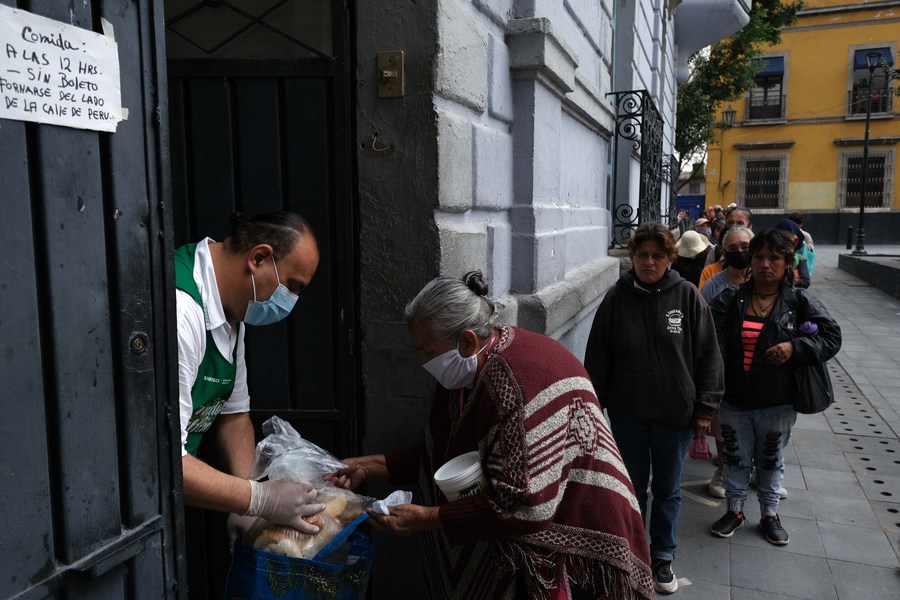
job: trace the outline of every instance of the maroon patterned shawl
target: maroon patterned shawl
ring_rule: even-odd
[[[419,467],[419,481],[427,505],[439,505],[442,529],[425,533],[426,560],[432,597],[471,600],[509,598],[559,598],[567,575],[576,585],[619,600],[655,598],[646,536],[630,480],[582,364],[553,339],[506,325],[495,329],[497,337],[473,389],[464,399],[461,414],[459,391],[437,390],[424,446],[416,452],[388,454],[387,459],[392,482],[403,482]],[[479,451],[492,488],[487,493],[448,502],[433,481],[432,473],[449,459],[474,449]]]

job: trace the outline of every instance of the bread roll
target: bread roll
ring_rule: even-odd
[[[305,521],[317,526],[321,530],[316,534],[307,534],[288,526],[272,525],[260,532],[252,544],[253,548],[296,558],[312,558],[343,528],[335,518],[326,512],[322,512],[315,515],[304,517]]]

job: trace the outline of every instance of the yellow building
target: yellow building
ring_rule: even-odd
[[[717,107],[723,121],[734,110],[734,125],[721,130],[708,150],[706,205],[736,203],[753,209],[755,225],[769,225],[788,213],[798,211],[807,215],[807,227],[819,243],[844,243],[848,226],[857,226],[862,183],[867,100],[871,111],[865,199],[865,232],[869,243],[895,243],[900,240],[900,180],[897,176],[897,152],[900,139],[900,98],[892,96],[897,83],[888,81],[883,65],[896,66],[900,39],[900,1],[807,0],[794,25],[782,30],[782,43],[763,48],[764,68],[756,77],[756,85],[743,99]],[[876,65],[870,70],[867,58]]]

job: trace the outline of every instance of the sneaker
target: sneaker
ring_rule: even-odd
[[[764,516],[761,520],[759,526],[767,541],[776,545],[786,545],[789,541],[789,536],[781,524],[779,517],[776,515],[774,516]]]
[[[724,516],[714,523],[710,529],[712,535],[723,538],[729,538],[739,529],[744,526],[746,520],[742,512],[727,511]]]
[[[782,487],[780,491],[780,498],[783,499],[787,499],[789,495],[788,490],[787,492],[786,488]]]
[[[660,559],[652,561],[652,568],[654,579],[654,587],[657,592],[665,594],[670,594],[675,592],[678,588],[677,580],[672,569],[672,561]]]
[[[717,498],[725,498],[725,492],[722,468],[716,469],[712,478],[708,486],[708,491],[711,496]]]

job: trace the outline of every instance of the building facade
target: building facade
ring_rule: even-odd
[[[782,31],[782,43],[763,49],[762,68],[756,77],[756,84],[743,99],[720,106],[719,111],[736,110],[735,126],[722,129],[709,149],[707,180],[707,203],[748,205],[754,212],[754,223],[764,225],[795,211],[807,214],[807,226],[818,242],[841,243],[847,239],[849,227],[857,227],[860,201],[864,195],[866,240],[876,243],[896,241],[900,218],[900,185],[896,176],[897,145],[900,140],[900,121],[895,86],[886,75],[885,66],[895,67],[900,39],[900,1],[873,1],[807,0],[795,23]],[[865,183],[863,173],[867,112],[870,121]],[[871,73],[865,58],[870,54],[874,64]]]
[[[430,278],[481,268],[504,307],[504,320],[557,338],[580,357],[594,310],[618,274],[618,262],[607,256],[616,211],[631,212],[624,229],[665,212],[668,199],[664,169],[672,148],[677,67],[692,50],[674,35],[720,7],[741,7],[739,0],[389,0],[359,3],[352,0],[169,0],[143,3],[95,0],[70,4],[0,0],[0,4],[117,40],[122,104],[131,113],[113,132],[5,118],[0,123],[0,197],[8,211],[1,237],[8,255],[25,255],[7,263],[0,301],[13,312],[0,325],[7,347],[0,375],[15,402],[0,439],[6,458],[0,470],[2,508],[22,516],[0,548],[11,559],[0,575],[0,597],[221,597],[229,555],[222,513],[184,516],[181,494],[172,251],[181,243],[229,235],[228,213],[294,210],[306,215],[317,233],[321,258],[315,278],[287,321],[247,332],[248,376],[255,424],[277,413],[308,438],[341,457],[402,448],[421,441],[433,385],[408,342],[402,308]],[[423,597],[416,540],[385,539],[373,578],[373,598]],[[655,113],[653,128],[633,121],[617,100],[625,92],[639,93],[642,118]],[[742,25],[737,18],[718,37],[726,37]]]

